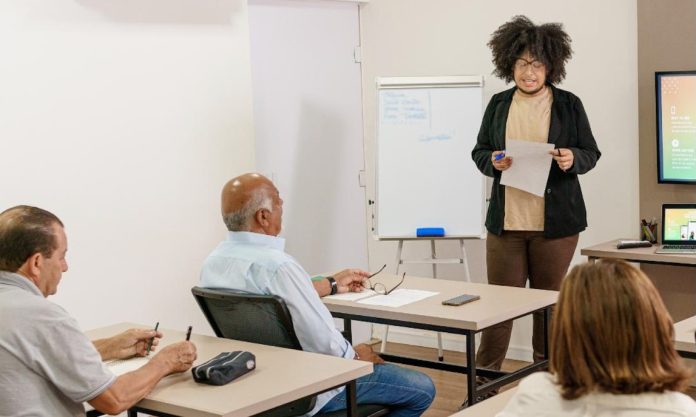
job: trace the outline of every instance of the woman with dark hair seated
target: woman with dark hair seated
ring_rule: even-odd
[[[603,260],[574,267],[562,284],[551,333],[550,373],[543,372],[530,375],[521,382],[518,391],[498,417],[549,416],[696,416],[696,403],[689,397],[679,392],[687,387],[691,373],[685,366],[673,347],[673,323],[659,295],[649,279],[639,270],[621,260]]]

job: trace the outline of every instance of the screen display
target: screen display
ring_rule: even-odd
[[[682,71],[680,72],[657,72],[655,76],[656,88],[657,122],[658,164],[658,183],[696,183],[696,71]]]
[[[692,207],[690,208],[665,208],[664,214],[663,235],[663,241],[696,241],[696,208]]]

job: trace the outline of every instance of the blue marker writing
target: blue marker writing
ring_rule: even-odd
[[[495,154],[494,160],[497,161],[498,161],[504,158],[505,157],[505,153],[503,152],[504,153],[500,153],[496,155]]]

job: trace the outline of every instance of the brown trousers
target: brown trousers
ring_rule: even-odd
[[[487,237],[486,250],[488,284],[524,287],[528,279],[532,289],[559,290],[561,282],[566,274],[578,242],[579,234],[561,238],[549,239],[543,237],[543,232],[513,231],[504,231],[500,237],[489,232]],[[481,342],[476,359],[476,367],[499,370],[506,355],[510,340],[513,322],[509,321],[491,327],[483,331]],[[543,358],[544,341],[543,312],[538,312],[533,314],[533,349],[535,362]]]

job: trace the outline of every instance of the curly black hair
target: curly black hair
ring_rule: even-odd
[[[527,50],[536,59],[544,63],[547,69],[546,82],[552,84],[556,84],[563,80],[566,74],[565,65],[572,55],[571,38],[563,29],[563,25],[559,23],[548,23],[536,26],[527,16],[518,15],[502,25],[492,34],[491,39],[487,44],[491,49],[493,57],[492,61],[495,66],[493,74],[507,82],[514,80],[514,66],[517,59]]]

